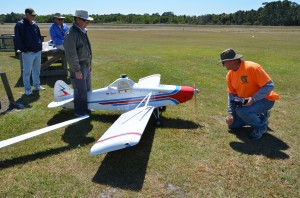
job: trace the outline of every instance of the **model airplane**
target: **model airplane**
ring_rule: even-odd
[[[90,155],[94,155],[130,147],[138,144],[146,126],[152,114],[153,113],[156,118],[157,125],[161,125],[161,120],[160,116],[161,112],[165,110],[166,106],[178,105],[179,104],[191,100],[195,94],[196,94],[200,91],[195,88],[186,86],[168,85],[160,84],[160,74],[156,74],[139,79],[138,83],[134,82],[125,75],[123,75],[108,86],[100,89],[94,90],[88,93],[88,108],[95,110],[105,110],[120,111],[124,112],[91,148]],[[74,108],[73,97],[73,90],[64,82],[59,80],[55,83],[54,92],[54,101],[47,106],[50,108],[58,107],[69,108]],[[87,118],[90,116],[83,116],[78,118],[77,118],[54,125],[15,137],[6,140],[0,141],[0,148],[22,141],[79,121]]]
[[[102,110],[119,111],[124,112],[93,146],[90,151],[90,155],[95,155],[108,152],[133,146],[139,142],[146,126],[153,112],[154,115],[159,126],[161,123],[160,115],[163,110],[164,111],[166,106],[177,105],[192,99],[194,94],[198,93],[200,91],[195,88],[186,86],[166,85],[160,84],[160,74],[156,74],[139,79],[138,83],[133,82],[127,75],[123,75],[108,86],[100,89],[94,90],[88,93],[88,108],[95,110]],[[57,107],[70,108],[74,108],[73,97],[73,91],[67,84],[60,80],[55,83],[54,92],[54,101],[47,106],[50,108]]]

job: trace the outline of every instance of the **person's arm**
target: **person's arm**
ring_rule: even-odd
[[[236,98],[236,95],[231,93],[228,93],[228,114],[226,118],[226,122],[229,127],[231,126],[234,121],[233,113],[234,109],[234,105],[233,107],[231,100],[232,101],[235,96]]]
[[[79,57],[78,56],[77,52],[76,39],[76,35],[68,33],[65,37],[64,42],[65,56],[72,72],[76,72],[80,71]]]
[[[234,106],[233,106],[231,101],[232,101],[234,97],[237,97],[237,95],[230,93],[228,93],[228,108],[227,112],[230,113],[232,113],[234,110]]]
[[[257,101],[262,99],[266,97],[274,88],[274,84],[272,80],[271,80],[263,86],[253,97],[246,98],[248,99],[248,102],[243,106],[249,106],[256,102]]]
[[[274,88],[274,84],[272,80],[271,80],[263,86],[252,98],[254,102],[262,99],[266,97],[266,96],[270,94],[270,93]]]
[[[24,43],[24,36],[25,34],[24,29],[21,23],[17,23],[15,26],[14,31],[15,36],[14,39],[16,46],[16,48],[22,52],[27,52],[27,49]]]

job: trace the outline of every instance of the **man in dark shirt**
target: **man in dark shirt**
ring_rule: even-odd
[[[21,51],[22,55],[23,75],[23,81],[25,93],[27,95],[32,95],[30,80],[30,76],[32,72],[32,78],[34,90],[46,90],[40,84],[40,79],[41,59],[42,43],[42,39],[39,27],[37,25],[34,20],[36,16],[35,11],[31,8],[25,8],[25,16],[23,19],[16,23],[14,31],[15,31],[15,42],[17,49]]]
[[[65,35],[64,42],[65,55],[70,67],[70,77],[72,85],[74,89],[74,108],[76,117],[87,115],[89,110],[87,100],[88,95],[87,92],[91,91],[91,86],[92,54],[91,45],[88,38],[86,28],[89,23],[93,18],[89,16],[87,11],[83,10],[76,10],[74,18],[74,22],[68,33]]]

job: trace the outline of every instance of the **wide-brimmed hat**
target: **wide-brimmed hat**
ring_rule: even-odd
[[[76,17],[86,20],[90,21],[94,19],[91,17],[89,17],[88,12],[84,10],[76,10],[74,17]]]
[[[29,14],[35,16],[37,15],[33,9],[31,8],[26,8],[25,10],[25,14]]]
[[[244,56],[239,54],[238,54],[233,50],[235,49],[230,48],[225,50],[220,54],[220,59],[219,63],[226,61],[241,59]]]
[[[55,13],[53,17],[56,18],[60,19],[64,19],[65,17],[62,16],[61,13]]]

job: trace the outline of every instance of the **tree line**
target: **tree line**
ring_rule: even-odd
[[[257,10],[243,11],[242,10],[229,14],[209,14],[198,16],[176,15],[172,12],[165,12],[161,15],[157,13],[140,15],[138,14],[130,14],[126,15],[122,14],[115,14],[101,15],[95,14],[90,16],[95,20],[91,23],[110,24],[179,24],[204,25],[254,25],[277,26],[300,26],[300,7],[297,3],[286,0],[282,1],[266,2]],[[24,17],[24,14],[20,14],[11,12],[10,14],[0,14],[0,23],[15,23]],[[53,15],[39,15],[37,18],[37,22],[42,23],[53,23]],[[65,14],[65,23],[73,23],[73,15],[69,14]]]

